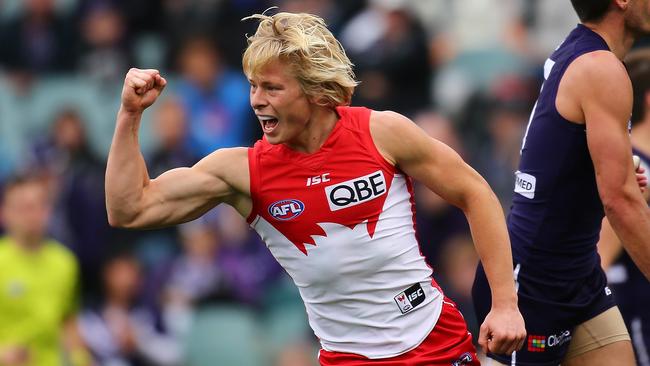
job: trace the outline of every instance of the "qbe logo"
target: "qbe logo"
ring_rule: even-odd
[[[403,315],[404,314],[410,311],[422,303],[426,297],[424,291],[419,283],[416,283],[396,296],[395,295],[394,299]]]
[[[271,204],[268,209],[269,214],[274,218],[281,221],[285,221],[293,219],[300,215],[304,211],[305,207],[304,203],[296,199],[284,199]]]
[[[386,182],[382,171],[376,171],[376,172],[360,177],[336,184],[325,187],[325,191],[331,212],[346,208],[358,205],[365,202],[370,201],[387,193]]]

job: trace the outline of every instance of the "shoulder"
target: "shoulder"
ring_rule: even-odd
[[[407,117],[392,111],[376,111],[372,110],[370,117],[370,130],[372,138],[379,151],[391,164],[396,165],[397,160],[408,151],[420,145],[422,139],[425,135],[423,131],[412,121]]]
[[[202,171],[215,173],[215,174],[223,172],[224,168],[240,169],[248,163],[248,152],[249,148],[243,147],[237,147],[235,148],[225,148],[217,150],[208,155],[199,161],[194,167],[195,168]]]
[[[408,118],[396,112],[390,111],[378,111],[372,110],[370,114],[370,127],[374,137],[375,134],[386,134],[388,137],[402,134],[416,127],[415,123]]]
[[[212,177],[221,179],[227,184],[241,192],[245,191],[248,187],[249,175],[248,154],[249,148],[245,147],[237,147],[233,148],[226,148],[217,150],[200,160],[192,169],[207,174]]]
[[[77,260],[75,256],[70,249],[69,249],[61,243],[53,239],[49,239],[45,241],[44,246],[45,253],[48,257],[48,261],[61,270],[66,269],[75,273],[77,269]]]
[[[575,83],[574,87],[588,93],[598,92],[599,90],[595,87],[604,87],[603,92],[610,90],[611,87],[622,87],[631,86],[624,64],[610,51],[600,50],[586,53],[576,58],[569,66],[563,78]]]
[[[569,120],[584,123],[606,113],[627,120],[632,106],[632,86],[623,63],[610,51],[600,50],[586,53],[576,58],[568,67],[562,78],[556,102],[559,113]]]

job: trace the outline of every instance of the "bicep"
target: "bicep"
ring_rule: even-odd
[[[421,129],[404,117],[390,120],[387,126],[376,128],[373,137],[381,150],[385,151],[389,161],[393,161],[400,169],[413,178],[418,181],[450,203],[463,208],[465,207],[468,193],[474,191],[478,188],[484,188],[488,185],[475,170],[465,163],[458,153],[445,144],[430,137]]]
[[[578,90],[580,94],[580,105],[585,117],[587,142],[590,154],[592,159],[601,196],[617,190],[626,185],[636,185],[634,169],[632,162],[632,152],[627,125],[631,112],[632,91],[631,86],[622,65],[611,64],[612,73],[592,72],[586,72],[583,76]]]
[[[634,177],[632,161],[631,147],[626,130],[616,118],[612,116],[601,115],[596,119],[589,120],[587,116],[587,140],[589,151],[595,170],[598,187],[601,192],[605,191],[618,189],[629,182]]]
[[[227,156],[218,156],[224,154],[215,154],[207,157],[191,168],[184,167],[170,170],[151,180],[144,190],[144,208],[133,224],[136,227],[156,227],[167,226],[189,221],[198,217],[220,203],[225,201],[237,192],[229,182],[219,173],[228,170],[238,171],[230,166],[233,161]]]

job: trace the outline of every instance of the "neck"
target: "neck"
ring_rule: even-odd
[[[650,118],[646,118],[646,119],[633,127],[631,137],[631,141],[633,146],[648,155],[650,155]]]
[[[130,302],[128,298],[118,295],[116,296],[109,296],[106,302],[106,306],[108,309],[121,310],[128,310],[130,306]]]
[[[38,250],[42,245],[43,241],[42,237],[31,236],[27,235],[18,235],[10,233],[8,235],[15,244],[21,249],[28,252],[34,252]]]
[[[626,26],[624,17],[617,14],[611,14],[601,21],[597,23],[584,23],[584,25],[599,35],[604,39],[612,53],[614,53],[622,61],[631,48],[637,35]]]
[[[307,122],[304,130],[298,137],[296,143],[286,143],[290,148],[297,151],[307,153],[313,153],[319,150],[332,132],[338,121],[339,117],[335,109],[318,106],[314,106],[310,118]]]

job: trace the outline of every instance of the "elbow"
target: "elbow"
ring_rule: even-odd
[[[114,214],[109,210],[108,213],[107,218],[108,216],[108,222],[111,227],[118,228],[124,228],[125,223],[121,220],[120,220],[118,216]]]
[[[116,228],[129,229],[136,228],[135,221],[135,215],[126,215],[125,213],[114,210],[108,209],[107,214],[108,222],[110,226]]]
[[[127,224],[125,220],[121,219],[120,219],[119,215],[113,214],[109,211],[108,212],[108,222],[111,227],[116,228],[126,228]]]
[[[490,206],[501,209],[501,205],[499,199],[486,181],[481,180],[479,184],[474,185],[471,190],[468,190],[463,196],[461,204],[457,206],[466,212],[478,207]]]
[[[628,192],[625,190],[618,190],[601,195],[601,199],[606,216],[611,218],[615,218],[625,214],[631,212],[636,205],[643,202],[641,201],[639,192]],[[641,204],[641,207],[645,207],[645,204]]]

